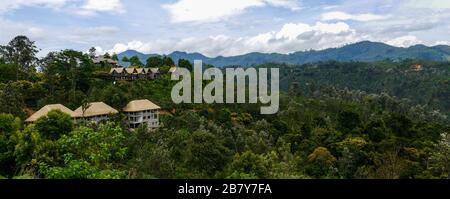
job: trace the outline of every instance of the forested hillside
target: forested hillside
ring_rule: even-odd
[[[176,52],[166,55],[176,62],[180,59],[185,59],[192,62],[197,59],[201,60],[205,63],[220,67],[235,65],[246,66],[257,65],[267,63],[278,63],[299,64],[312,63],[322,61],[359,61],[366,62],[381,61],[387,59],[395,60],[410,59],[417,59],[435,61],[450,61],[450,47],[445,45],[429,47],[424,45],[417,45],[406,48],[396,47],[377,42],[365,41],[347,45],[337,48],[332,48],[321,50],[317,50],[301,51],[288,54],[270,53],[252,53],[241,55],[225,57],[224,56],[210,57],[197,53]],[[120,60],[124,57],[128,57],[137,56],[143,62],[150,57],[159,55],[152,54],[145,54],[133,50],[129,50],[119,54]],[[121,64],[128,64],[123,62]]]
[[[267,64],[259,67],[270,67],[281,66],[283,91],[280,97],[280,111],[275,115],[259,115],[260,104],[211,104],[175,105],[169,96],[174,83],[166,72],[157,80],[114,81],[108,73],[111,66],[94,64],[88,54],[70,50],[50,53],[43,59],[36,59],[37,47],[25,37],[18,37],[2,48],[0,63],[0,176],[7,178],[64,179],[209,178],[265,178],[376,179],[450,178],[450,123],[444,111],[448,108],[449,74],[449,64],[442,62],[420,62],[409,60],[398,62],[387,61],[360,63],[328,62],[298,66]],[[127,128],[124,115],[118,115],[109,121],[98,125],[82,122],[74,124],[69,116],[59,111],[53,111],[32,125],[25,125],[23,121],[26,117],[46,104],[59,103],[73,109],[87,102],[102,101],[120,110],[129,100],[148,99],[162,107],[161,128],[152,132],[145,127],[132,131]],[[172,61],[166,57],[160,68],[167,68]],[[34,67],[40,65],[42,72],[37,72]]]
[[[416,104],[426,105],[428,109],[439,110],[444,113],[450,114],[450,62],[440,62],[413,60],[394,61],[388,60],[375,62],[320,62],[312,64],[298,65],[287,65],[267,64],[259,67],[278,67],[282,70],[281,84],[284,90],[294,89],[298,92],[309,94],[314,94],[310,91],[315,91],[321,88],[332,86],[340,89],[355,90],[363,91],[367,93],[378,94],[384,93]]]

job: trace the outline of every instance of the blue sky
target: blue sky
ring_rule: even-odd
[[[209,56],[226,56],[237,55],[253,52],[267,52],[289,53],[297,51],[335,47],[364,40],[379,41],[393,45],[403,47],[419,44],[429,45],[450,44],[450,0],[297,0],[119,0],[0,0],[0,44],[5,44],[15,36],[20,34],[29,36],[42,49],[40,56],[49,52],[68,48],[85,51],[94,45],[101,52],[119,53],[128,49],[132,49],[147,53],[167,54],[176,51],[199,52]]]

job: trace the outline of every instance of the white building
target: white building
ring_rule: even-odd
[[[130,126],[131,129],[137,128],[142,125],[146,124],[148,128],[159,128],[159,111],[161,108],[155,104],[148,100],[136,100],[128,103],[126,107],[122,110],[127,117],[128,122]]]
[[[75,110],[76,118],[83,118],[89,121],[93,122],[98,123],[105,120],[109,120],[109,116],[119,113],[117,110],[106,104],[102,102],[92,102],[94,103],[89,103],[85,110],[83,112],[83,108],[82,106]]]

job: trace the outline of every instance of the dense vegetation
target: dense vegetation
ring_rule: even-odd
[[[17,37],[9,44],[3,47],[0,65],[0,176],[7,178],[74,178],[78,179],[101,178],[332,178],[340,179],[355,178],[450,178],[450,127],[446,115],[434,110],[435,107],[446,107],[446,101],[438,97],[436,103],[428,103],[428,97],[435,92],[448,92],[448,78],[449,63],[428,63],[439,72],[422,72],[428,75],[401,74],[411,62],[350,63],[326,62],[311,67],[282,65],[283,83],[286,90],[280,97],[280,112],[275,115],[259,115],[259,104],[245,105],[204,104],[188,105],[174,105],[169,97],[173,83],[167,74],[156,80],[121,81],[115,82],[108,75],[109,65],[94,65],[88,54],[69,50],[51,53],[43,59],[35,60],[35,45],[25,37]],[[31,112],[46,104],[61,103],[73,109],[88,101],[102,101],[120,110],[129,100],[146,98],[158,104],[166,111],[161,118],[162,127],[154,132],[143,128],[132,131],[128,130],[121,115],[99,125],[85,123],[73,124],[69,116],[59,111],[53,111],[32,125],[24,126],[23,121]],[[168,69],[170,62],[167,57],[159,59],[148,59],[147,67],[159,62],[162,68]],[[423,88],[414,90],[409,81],[417,81]],[[370,75],[372,70],[380,70],[384,75]],[[39,66],[40,72],[25,66]],[[308,75],[304,70],[314,70],[314,75]],[[400,72],[388,76],[390,69]],[[404,93],[396,93],[397,89],[403,89]],[[421,93],[420,97],[414,96],[415,92]],[[299,70],[294,73],[284,71]],[[376,80],[382,77],[386,80]]]
[[[409,60],[397,61],[387,60],[367,63],[361,62],[320,62],[313,64],[307,64],[298,66],[269,64],[259,66],[262,67],[277,67],[281,68],[281,84],[284,90],[294,89],[306,95],[314,95],[313,92],[331,86],[339,89],[358,90],[364,91],[368,93],[382,94],[383,93],[400,98],[413,103],[424,105],[429,110],[438,110],[450,116],[450,62],[439,62],[415,60]]]

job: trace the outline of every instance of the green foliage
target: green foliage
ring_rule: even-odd
[[[115,53],[114,53],[111,58],[111,59],[115,61],[119,61],[118,55]]]
[[[19,130],[21,126],[21,122],[19,118],[15,118],[13,115],[7,114],[0,114],[0,175],[6,176],[10,176],[13,172],[15,167],[14,150],[15,144],[12,138],[11,138],[14,133]]]
[[[123,131],[124,130],[112,123],[101,124],[97,131],[86,127],[81,127],[67,135],[63,135],[58,141],[62,156],[64,160],[62,165],[55,165],[42,162],[39,166],[40,172],[44,174],[47,178],[66,179],[81,179],[114,178],[125,178],[126,172],[117,168],[117,163],[125,160],[128,148],[125,145],[125,136]]]
[[[73,123],[71,116],[59,110],[51,110],[47,115],[42,117],[37,120],[35,124],[35,128],[47,139],[56,140],[60,138],[63,135],[67,134],[73,130],[73,126],[72,121]]]
[[[193,169],[198,172],[203,172],[209,176],[213,176],[217,171],[221,171],[225,166],[228,161],[230,153],[229,149],[223,146],[221,142],[212,134],[202,131],[197,131],[191,134],[189,141],[188,139],[187,141],[186,160],[186,164]]]
[[[35,72],[35,68],[37,64],[38,59],[36,57],[36,53],[38,52],[38,48],[34,44],[35,42],[30,40],[25,36],[17,36],[12,40],[5,46],[0,46],[0,57],[4,57],[6,63],[15,65],[16,69],[16,80],[19,80],[19,73],[25,73],[28,77]]]
[[[19,88],[15,83],[11,82],[10,83],[4,84],[0,84],[0,113],[7,113],[24,118],[25,114],[24,111],[25,105],[23,99],[23,95]]]
[[[327,148],[323,147],[317,147],[307,158],[307,165],[306,170],[308,174],[317,178],[319,178],[323,176],[328,177],[332,175],[333,175],[334,165],[336,158],[329,152]]]
[[[179,59],[178,62],[178,67],[185,68],[191,71],[193,70],[193,66],[190,62],[189,60],[181,59]]]
[[[167,56],[164,56],[162,59],[163,65],[166,66],[175,66],[175,64],[171,57]]]
[[[267,162],[266,164],[265,158],[260,155],[255,154],[251,151],[247,151],[241,155],[237,154],[234,156],[233,160],[230,164],[228,169],[231,174],[228,178],[236,178],[240,179],[245,178],[257,178],[264,179],[268,177],[268,169],[266,168]]]
[[[122,59],[123,62],[130,62],[129,58],[126,56],[125,55]]]
[[[130,58],[129,61],[130,65],[133,66],[137,66],[141,67],[145,65],[140,61],[140,60],[138,56],[134,56]]]
[[[146,67],[154,67],[158,68],[163,66],[163,61],[162,57],[158,56],[151,56],[153,57],[149,57],[146,61]]]

